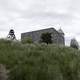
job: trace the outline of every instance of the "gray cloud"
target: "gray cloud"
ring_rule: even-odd
[[[55,25],[52,27],[56,27],[54,28],[59,29],[60,27],[61,26],[66,35],[66,41],[69,42],[70,38],[72,38],[74,33],[75,36],[73,37],[76,37],[78,41],[80,41],[79,34],[76,33],[79,33],[80,19],[80,10],[79,6],[80,8],[79,2],[80,4],[80,0],[0,0],[0,31],[2,36],[6,36],[6,32],[7,34],[10,28],[14,28],[16,32],[18,38],[19,37],[20,39],[20,33],[26,31],[34,30],[44,28],[49,27],[53,25]],[[56,26],[58,25],[60,24],[60,26]],[[1,33],[3,32],[4,34]]]

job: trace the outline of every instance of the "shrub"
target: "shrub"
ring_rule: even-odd
[[[79,45],[76,39],[73,38],[72,40],[71,38],[70,47],[77,49],[79,48]]]
[[[33,42],[32,38],[28,37],[29,38],[24,38],[21,42],[24,44],[29,43],[33,43]]]
[[[7,70],[8,70],[8,80],[80,80],[80,51],[72,48],[66,47],[57,47],[56,45],[48,44],[50,45],[42,44],[25,44],[27,45],[22,44],[12,43],[15,45],[11,45],[11,43],[6,42],[2,40],[2,42],[0,39],[0,64],[4,64],[5,65]]]

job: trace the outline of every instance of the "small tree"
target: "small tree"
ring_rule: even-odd
[[[76,39],[73,38],[72,40],[71,38],[70,47],[78,49],[79,47],[79,45]]]
[[[52,38],[51,33],[47,32],[46,33],[42,33],[41,36],[41,42],[48,43],[46,44],[52,43]]]

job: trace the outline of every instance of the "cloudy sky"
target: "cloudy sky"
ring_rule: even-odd
[[[10,29],[13,28],[15,31],[15,33],[18,39],[20,39],[20,33],[30,31],[46,28],[51,27],[53,27],[58,30],[61,27],[65,34],[66,40],[66,44],[69,44],[70,40],[70,39],[75,37],[78,41],[80,44],[80,0],[0,0],[0,36],[1,38],[5,38],[7,35]]]

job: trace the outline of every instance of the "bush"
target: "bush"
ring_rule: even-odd
[[[77,49],[79,48],[79,45],[76,39],[73,38],[72,40],[71,38],[70,47]]]
[[[2,43],[0,40],[0,63],[5,65],[7,69],[9,72],[8,77],[9,75],[8,80],[80,80],[80,51],[72,48],[65,47],[61,47],[54,45],[48,44],[50,45],[42,44],[25,44],[27,45],[21,44],[13,43],[13,45],[12,45],[9,43],[2,40]]]
[[[24,44],[29,43],[33,43],[33,41],[29,36],[28,38],[24,38],[21,42]]]

